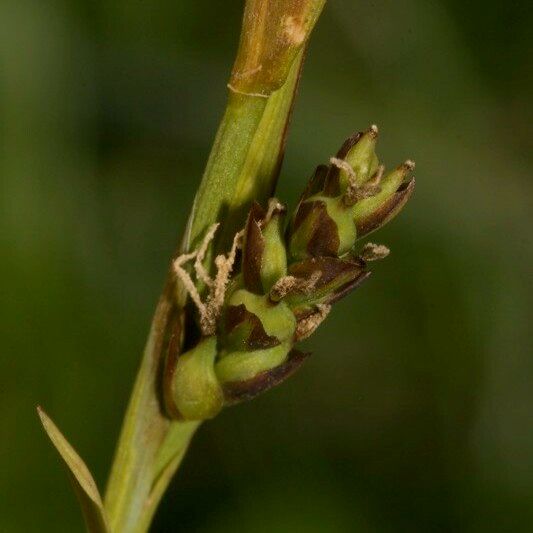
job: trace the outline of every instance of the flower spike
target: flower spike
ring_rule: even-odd
[[[286,207],[273,197],[265,208],[257,203],[252,203],[244,230],[236,235],[230,252],[215,258],[216,275],[213,279],[204,265],[206,253],[217,229],[217,224],[209,229],[197,251],[178,257],[174,263],[174,269],[198,309],[201,337],[191,349],[180,355],[175,351],[181,337],[177,332],[171,341],[164,376],[164,396],[169,416],[190,420],[201,420],[216,415],[223,406],[250,399],[282,382],[300,367],[307,355],[293,349],[296,343],[312,335],[329,314],[333,304],[351,292],[370,276],[367,263],[385,258],[390,252],[386,246],[366,243],[357,254],[355,250],[357,240],[382,226],[399,212],[412,193],[415,181],[406,179],[415,166],[410,159],[387,174],[375,151],[379,131],[375,125],[348,138],[329,164],[317,167],[285,228]],[[208,294],[202,298],[184,264],[193,260],[196,277]],[[240,273],[233,273],[238,250],[242,247]]]

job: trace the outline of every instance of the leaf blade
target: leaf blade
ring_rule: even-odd
[[[109,531],[101,497],[96,484],[87,466],[63,435],[52,420],[39,405],[37,411],[42,425],[50,440],[56,449],[67,469],[83,514],[86,527],[89,533],[109,533]]]

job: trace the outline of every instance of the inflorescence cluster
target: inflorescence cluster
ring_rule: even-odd
[[[415,165],[409,160],[386,174],[374,151],[379,130],[373,125],[368,130],[351,135],[328,165],[318,166],[291,217],[287,217],[287,208],[276,199],[271,199],[265,209],[256,203],[252,204],[244,230],[236,235],[230,253],[215,257],[216,274],[212,278],[204,264],[205,257],[218,225],[211,226],[198,250],[178,257],[174,263],[174,271],[189,293],[197,309],[201,336],[192,348],[181,354],[177,353],[175,343],[171,343],[165,366],[163,385],[166,410],[171,417],[189,420],[201,420],[213,417],[226,405],[250,399],[281,382],[296,370],[308,356],[294,348],[295,343],[310,336],[327,316],[333,304],[351,291],[370,275],[366,264],[389,254],[385,246],[368,243],[356,251],[356,241],[382,226],[399,212],[414,190],[414,178],[405,180]],[[194,260],[193,265],[197,280],[195,285],[185,264]],[[240,252],[240,270],[233,269]],[[196,286],[202,285],[202,297]]]

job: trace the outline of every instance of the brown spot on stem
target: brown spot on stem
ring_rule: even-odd
[[[306,30],[302,18],[294,16],[288,15],[290,16],[284,16],[281,21],[285,37],[290,44],[299,45],[305,40],[306,36]]]

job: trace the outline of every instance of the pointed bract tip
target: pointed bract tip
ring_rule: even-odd
[[[48,417],[46,413],[40,404],[37,404],[36,409],[38,415],[42,422],[44,423],[44,420]]]
[[[374,124],[369,127],[368,132],[371,136],[375,138],[378,136],[379,130],[377,125]]]

